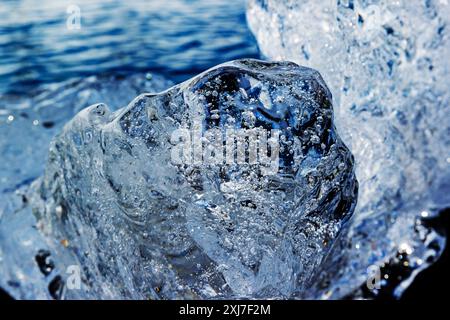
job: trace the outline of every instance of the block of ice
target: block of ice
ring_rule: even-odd
[[[67,250],[40,251],[40,262],[52,255],[55,266],[64,270],[72,264],[82,267],[81,290],[64,290],[65,297],[132,298],[230,298],[250,297],[271,298],[300,297],[313,280],[320,265],[354,211],[358,188],[353,169],[353,157],[338,135],[334,126],[331,94],[318,72],[287,62],[271,63],[255,60],[238,60],[217,66],[183,83],[158,94],[141,94],[125,108],[112,112],[103,104],[96,104],[82,111],[69,122],[51,144],[45,175],[36,182],[30,195],[33,211],[40,221],[41,231],[52,241],[63,241]]]
[[[329,256],[331,266],[323,271],[323,284],[312,296],[338,298],[349,294],[367,280],[367,267],[379,266],[388,261],[403,247],[408,246],[409,266],[412,276],[425,266],[426,254],[431,251],[438,255],[444,240],[431,231],[425,237],[419,230],[424,226],[417,218],[434,216],[439,210],[450,205],[449,190],[450,165],[449,86],[450,75],[449,60],[450,53],[449,34],[450,7],[447,1],[424,1],[330,0],[318,2],[311,0],[249,0],[247,18],[263,54],[270,59],[291,61],[320,70],[335,99],[336,126],[355,157],[356,175],[360,184],[358,203],[348,236],[342,239],[341,248]],[[411,280],[410,278],[393,292],[397,297]]]
[[[71,245],[61,239],[54,240],[44,237],[38,230],[39,223],[33,215],[30,206],[31,197],[29,185],[42,174],[45,167],[49,144],[52,139],[73,116],[90,104],[100,101],[106,102],[111,110],[117,110],[142,92],[156,92],[165,90],[174,84],[159,75],[147,73],[123,77],[115,76],[95,76],[79,79],[75,78],[58,84],[48,84],[40,86],[36,92],[29,92],[28,96],[1,95],[2,104],[0,108],[0,186],[0,287],[18,299],[49,299],[63,297],[62,288],[69,288],[62,279],[71,279],[70,275],[76,276],[80,267],[78,262],[71,254]],[[73,290],[71,297],[82,298],[95,298],[94,294]]]

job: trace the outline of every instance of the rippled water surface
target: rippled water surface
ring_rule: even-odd
[[[3,1],[0,5],[0,93],[17,93],[22,94],[42,83],[57,82],[73,77],[111,73],[129,74],[149,71],[161,73],[175,81],[182,81],[218,63],[242,57],[256,57],[258,53],[255,42],[246,24],[245,17],[245,0],[208,0],[133,1],[98,0],[56,1],[45,0],[39,1],[24,0],[14,1]],[[77,6],[80,12],[80,29],[72,29],[77,21],[72,14]]]

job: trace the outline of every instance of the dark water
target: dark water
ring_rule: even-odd
[[[75,77],[92,75],[115,74],[127,74],[139,72],[157,72],[176,82],[182,81],[212,66],[225,61],[245,57],[258,57],[258,52],[255,41],[246,25],[244,0],[172,0],[168,1],[156,0],[119,1],[109,0],[90,1],[86,0],[69,1],[33,0],[0,0],[0,93],[12,93],[23,94],[34,89],[43,83],[58,82]],[[77,24],[77,9],[79,9],[80,29],[73,29]],[[73,2],[78,8],[69,7]]]

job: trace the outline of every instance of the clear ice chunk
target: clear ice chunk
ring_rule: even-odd
[[[329,0],[318,3],[312,0],[249,0],[246,17],[264,56],[274,60],[289,60],[318,70],[329,86],[335,100],[336,127],[355,157],[355,170],[360,185],[358,201],[348,234],[329,256],[329,266],[322,271],[322,285],[309,292],[310,297],[339,298],[352,294],[360,285],[365,286],[369,269],[396,260],[396,256],[405,246],[409,247],[407,256],[411,277],[404,280],[393,293],[398,297],[415,275],[428,264],[430,251],[437,257],[444,244],[444,239],[430,229],[424,236],[422,218],[430,219],[442,209],[450,206],[450,122],[449,59],[450,55],[449,32],[450,8],[447,1],[427,1]]]
[[[0,95],[3,104],[0,108],[0,177],[0,287],[16,299],[48,299],[68,297],[81,298],[95,298],[95,294],[88,294],[84,291],[72,290],[70,295],[65,295],[60,289],[69,287],[62,279],[70,280],[70,274],[77,276],[79,264],[63,244],[72,247],[67,242],[44,237],[39,230],[40,223],[32,213],[30,204],[31,198],[29,187],[32,182],[44,173],[48,150],[48,146],[53,138],[74,115],[87,106],[99,101],[106,102],[111,110],[116,110],[124,106],[124,102],[130,101],[141,92],[157,92],[165,90],[174,84],[159,75],[147,73],[128,76],[93,76],[85,78],[76,78],[60,83],[42,85],[25,96],[9,95]]]
[[[354,173],[353,156],[338,135],[334,126],[331,94],[318,72],[289,62],[274,63],[245,59],[222,64],[160,94],[141,94],[126,107],[113,112],[104,104],[93,105],[79,112],[52,141],[44,176],[35,182],[27,194],[32,210],[49,247],[35,253],[45,272],[50,267],[64,271],[72,265],[81,267],[82,286],[75,291],[63,284],[68,275],[61,271],[61,297],[68,298],[244,298],[286,298],[301,297],[312,282],[339,234],[346,231],[356,203],[358,185]]]

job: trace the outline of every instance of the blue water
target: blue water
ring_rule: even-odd
[[[165,1],[161,0],[137,1],[92,0],[62,1],[42,0],[38,1],[28,0],[2,0],[0,4],[0,95],[5,93],[22,95],[35,90],[43,83],[54,83],[81,76],[113,74],[118,75],[126,75],[138,72],[157,72],[176,82],[182,81],[216,64],[238,58],[259,56],[256,43],[247,26],[245,18],[245,0],[175,0]],[[74,16],[67,12],[68,6],[74,2],[80,10],[80,29],[72,29],[66,25],[73,26]]]

